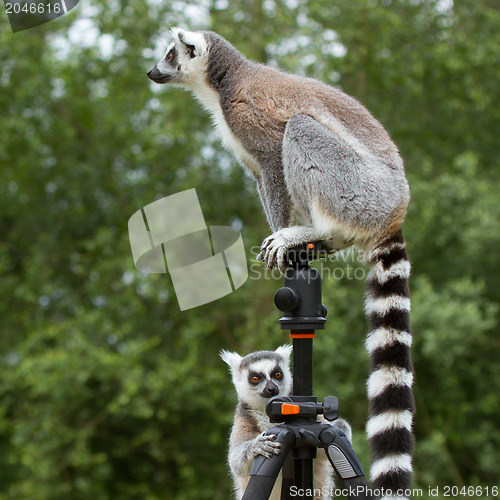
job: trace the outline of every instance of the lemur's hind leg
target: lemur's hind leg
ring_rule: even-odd
[[[350,246],[359,235],[356,226],[353,211],[360,202],[355,184],[361,174],[363,159],[331,131],[309,116],[305,115],[296,115],[287,123],[282,146],[282,159],[285,184],[294,207],[307,215],[311,222],[309,226],[282,227],[264,240],[258,259],[267,263],[268,268],[277,267],[283,272],[287,266],[286,257],[287,249],[310,241],[325,241],[332,252]]]

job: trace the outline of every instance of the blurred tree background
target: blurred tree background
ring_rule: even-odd
[[[164,54],[170,25],[218,31],[250,58],[328,81],[360,99],[388,129],[404,156],[413,194],[405,229],[413,266],[412,285],[416,414],[415,486],[499,486],[500,387],[498,319],[500,292],[499,230],[500,44],[500,8],[496,0],[206,0],[191,4],[184,1],[85,0],[67,15],[42,26],[13,35],[4,14],[0,24],[0,500],[98,500],[228,499],[232,488],[226,465],[226,446],[235,398],[229,376],[217,353],[223,347],[245,353],[286,343],[272,299],[282,280],[265,275],[252,250],[269,232],[253,185],[216,140],[208,117],[186,91],[153,85],[144,74]],[[249,259],[250,279],[238,291],[207,305],[180,313],[169,275],[145,275],[134,269],[126,222],[133,213],[155,199],[196,187],[208,225],[230,225],[242,231]],[[318,335],[315,346],[315,392],[321,397],[331,393],[340,397],[342,415],[354,425],[356,449],[367,471],[370,457],[364,435],[367,407],[365,388],[369,362],[363,346],[366,327],[363,313],[364,269],[351,255],[329,264],[333,277],[324,281],[324,301],[330,311],[326,330]]]

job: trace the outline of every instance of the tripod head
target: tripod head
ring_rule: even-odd
[[[326,307],[322,304],[321,295],[321,277],[319,271],[308,266],[310,261],[326,254],[326,249],[321,242],[312,242],[290,249],[286,255],[292,266],[285,272],[284,286],[275,293],[275,303],[278,309],[282,311],[285,315],[279,320],[282,330],[290,330],[290,336],[293,340],[293,376],[294,396],[301,396],[312,397],[312,340],[315,336],[315,329],[324,329],[326,320]]]
[[[287,260],[291,263],[292,267],[307,267],[309,262],[328,256],[329,251],[326,245],[320,241],[315,242],[309,242],[289,249],[287,253]]]
[[[324,329],[325,317],[327,313],[326,308],[321,301],[321,279],[318,271],[309,267],[309,262],[325,256],[328,252],[321,242],[303,244],[288,251],[287,257],[292,266],[285,272],[284,286],[275,293],[275,306],[286,314],[279,320],[282,329],[288,329],[294,332],[309,331],[317,329]]]
[[[275,396],[269,400],[266,406],[266,412],[270,419],[271,423],[294,421],[301,417],[310,418],[316,418],[316,416],[322,414],[327,420],[332,421],[337,420],[339,413],[339,405],[338,398],[331,396],[327,396],[322,404],[315,401],[296,402],[292,398],[281,396]]]

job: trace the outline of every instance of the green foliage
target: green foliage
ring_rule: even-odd
[[[0,27],[0,274],[0,500],[107,499],[227,499],[231,490],[225,459],[234,398],[229,376],[217,353],[223,347],[245,352],[276,346],[288,340],[279,329],[272,297],[282,280],[265,275],[249,250],[250,280],[236,292],[216,302],[181,313],[168,275],[143,275],[133,267],[126,222],[135,211],[158,198],[196,187],[208,224],[241,226],[246,249],[258,246],[268,231],[253,184],[214,139],[208,117],[185,91],[154,86],[144,75],[164,49],[168,26],[178,24],[219,31],[249,57],[334,83],[361,100],[387,127],[403,153],[413,194],[405,229],[413,265],[412,296],[417,409],[415,483],[426,491],[429,485],[498,485],[500,376],[498,369],[499,275],[498,139],[500,135],[499,46],[494,39],[500,28],[500,12],[494,0],[448,2],[400,0],[216,1],[194,7],[185,2],[91,1],[63,17],[29,31],[12,34],[4,18]],[[362,305],[364,268],[349,254],[328,265],[333,277],[324,280],[324,301],[329,309],[327,328],[315,341],[315,388],[320,398],[332,392],[340,397],[342,414],[354,424],[355,446],[367,470],[370,455],[363,433],[367,410],[364,382],[368,373]]]

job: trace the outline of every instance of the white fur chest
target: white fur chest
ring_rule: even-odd
[[[193,93],[195,97],[211,115],[212,120],[221,139],[223,146],[234,154],[239,162],[244,166],[249,169],[252,174],[258,177],[260,176],[260,168],[259,164],[255,158],[247,152],[239,140],[230,129],[225,119],[220,105],[219,96],[217,92],[203,81],[199,81],[194,84],[189,85],[189,88]]]
[[[270,422],[269,417],[265,412],[263,413],[259,411],[255,410],[251,409],[253,410],[250,410],[251,415],[254,417],[258,428],[260,432],[263,432],[275,426],[276,424]]]

